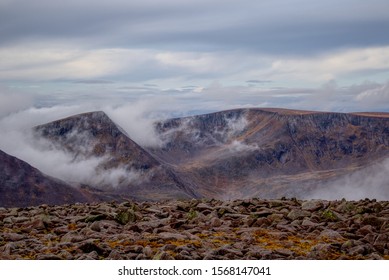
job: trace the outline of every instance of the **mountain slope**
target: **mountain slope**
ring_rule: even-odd
[[[88,198],[80,191],[59,180],[47,176],[25,162],[10,155],[0,150],[0,207],[23,207],[44,204],[62,204],[80,202],[87,202]]]
[[[300,196],[306,195],[324,182],[328,182],[387,158],[389,154],[389,114],[380,115],[369,113],[350,114],[298,111],[278,109],[238,109],[197,116],[167,120],[156,123],[156,129],[165,143],[163,148],[149,150],[157,157],[175,166],[177,170],[196,183],[202,195],[225,199],[257,196],[261,197]]]
[[[77,182],[88,184],[107,192],[130,198],[152,200],[175,198],[185,198],[198,197],[193,189],[182,182],[174,172],[162,164],[141,147],[133,141],[103,112],[91,112],[73,116],[35,127],[35,137],[42,137],[50,142],[55,149],[64,151],[72,157],[74,162],[90,161],[92,158],[96,164],[96,174],[91,174],[89,182]]]

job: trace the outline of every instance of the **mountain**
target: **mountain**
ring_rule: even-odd
[[[27,163],[0,150],[0,207],[24,207],[43,204],[63,204],[79,202],[85,202],[89,201],[89,198],[79,190],[72,187],[64,182],[48,176],[38,170]]]
[[[102,111],[80,114],[34,127],[33,132],[36,139],[45,149],[65,154],[69,165],[75,168],[89,166],[82,179],[71,174],[62,181],[45,175],[34,167],[1,151],[0,194],[0,206],[25,206],[43,203],[58,204],[80,201],[106,201],[132,199],[157,201],[172,199],[211,198],[225,200],[257,197],[264,198],[297,197],[302,199],[330,193],[337,197],[347,192],[361,197],[364,193],[389,198],[389,178],[387,174],[389,167],[389,113],[337,113],[273,109],[252,108],[231,110],[201,115],[157,121],[154,127],[162,145],[155,147],[140,146]]]
[[[355,113],[349,114],[302,111],[279,109],[237,109],[226,111],[183,118],[178,118],[161,121],[156,124],[156,129],[164,143],[163,147],[149,150],[155,157],[175,167],[178,173],[194,182],[202,196],[224,199],[243,198],[256,196],[269,198],[285,196],[304,197],[317,190],[320,186],[357,171],[388,158],[389,152],[389,114],[381,113]]]
[[[72,182],[89,185],[115,197],[120,197],[144,200],[155,200],[198,197],[197,193],[190,185],[183,182],[172,169],[161,163],[140,146],[130,139],[128,135],[103,112],[99,111],[81,114],[34,127],[35,136],[49,141],[53,149],[61,150],[72,157],[72,162],[94,162],[95,166],[95,174],[90,174],[90,180],[85,182]]]

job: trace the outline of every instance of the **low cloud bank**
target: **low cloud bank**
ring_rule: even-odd
[[[350,175],[345,176],[333,182],[321,186],[318,190],[311,194],[310,194],[308,198],[317,198],[331,200],[341,199],[344,198],[348,200],[358,200],[366,198],[381,200],[389,200],[389,159],[384,160],[384,161],[362,169],[357,171]]]

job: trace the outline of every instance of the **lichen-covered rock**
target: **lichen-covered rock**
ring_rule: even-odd
[[[300,209],[292,209],[287,216],[289,219],[294,220],[300,219],[311,216],[311,213],[308,211],[307,211]]]
[[[125,210],[121,211],[116,215],[115,220],[119,223],[123,225],[125,225],[130,222],[135,222],[137,218],[136,214],[135,216],[135,211],[131,209],[127,209],[129,210]]]
[[[325,204],[322,200],[310,200],[302,203],[301,208],[302,210],[313,211],[311,212],[316,211],[321,209],[324,208]]]

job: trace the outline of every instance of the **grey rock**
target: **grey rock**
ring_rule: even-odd
[[[316,227],[318,224],[319,223],[315,223],[308,219],[305,219],[303,220],[301,225],[304,227]]]
[[[137,253],[138,254],[143,252],[144,248],[143,246],[139,245],[132,245],[127,247],[127,251],[134,253]]]
[[[98,221],[96,221],[92,223],[90,227],[93,231],[99,232],[101,231],[100,222]]]
[[[36,259],[39,260],[63,260],[60,256],[52,254],[39,254]]]
[[[153,259],[154,260],[174,260],[174,259],[171,255],[166,252],[162,251],[157,252],[154,256]]]
[[[369,260],[384,260],[384,258],[380,255],[376,253],[372,253],[368,255],[367,258]]]
[[[379,234],[375,240],[373,244],[373,245],[380,253],[384,253],[384,250],[387,249],[387,245],[389,242],[389,238],[387,234]]]
[[[161,250],[166,251],[174,251],[177,247],[176,245],[172,244],[168,244],[164,245],[161,249]]]
[[[367,247],[364,245],[359,245],[349,249],[348,253],[350,256],[365,255],[368,253]]]
[[[12,220],[13,223],[22,223],[30,221],[30,218],[21,216],[17,216],[19,217],[13,217]]]
[[[310,217],[311,215],[312,214],[308,211],[297,209],[292,209],[287,216],[290,220],[294,220],[301,219],[306,217]]]
[[[326,229],[322,231],[318,237],[320,239],[338,240],[343,239],[342,235],[341,235],[336,231],[330,229]]]
[[[20,234],[14,233],[4,233],[3,236],[4,239],[10,241],[18,241],[26,238],[25,236]]]
[[[107,215],[105,214],[99,213],[101,214],[91,215],[89,216],[84,219],[85,222],[88,223],[93,223],[93,222],[102,220],[107,219]]]
[[[212,207],[204,203],[201,203],[197,204],[196,208],[197,210],[203,212],[201,211],[208,210],[212,211],[213,209]]]
[[[123,260],[123,258],[122,254],[118,251],[114,249],[115,250],[112,250],[106,259],[111,260]]]
[[[220,227],[222,225],[222,221],[218,218],[217,217],[213,217],[210,221],[210,225],[213,227]]]
[[[324,204],[322,200],[310,200],[302,203],[301,208],[302,210],[313,211],[311,212],[316,211],[323,208],[324,206]]]
[[[286,248],[278,248],[280,249],[276,249],[274,252],[281,255],[286,257],[290,257],[294,255],[294,252]]]
[[[152,249],[148,246],[147,246],[143,248],[142,252],[147,258],[151,258],[153,256],[153,252]]]
[[[82,241],[86,239],[86,237],[72,232],[68,232],[61,238],[60,242],[63,243],[76,243]]]
[[[31,222],[23,224],[22,229],[23,231],[28,232],[29,232],[34,229],[39,230],[43,230],[47,227],[46,226],[43,220],[44,219],[39,218],[35,219]]]
[[[57,253],[58,257],[59,257],[64,260],[70,260],[74,258],[72,254],[69,252],[65,250],[60,250],[62,251],[59,251],[58,255]]]
[[[362,227],[356,232],[356,233],[360,235],[365,236],[368,234],[374,234],[375,230],[371,225],[366,225]]]
[[[270,216],[268,215],[274,214],[274,210],[268,209],[261,209],[263,210],[251,213],[249,213],[257,218],[264,217]]]
[[[5,244],[1,250],[2,251],[4,255],[9,256],[13,253],[14,250],[18,248],[17,247],[16,243],[12,242],[9,242]]]
[[[163,232],[158,234],[158,236],[162,239],[166,241],[167,240],[183,240],[188,239],[187,236],[183,235],[183,234],[167,232]]]

